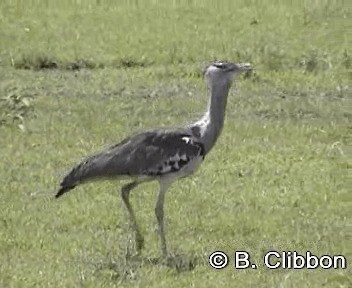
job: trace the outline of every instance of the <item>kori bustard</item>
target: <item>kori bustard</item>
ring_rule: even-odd
[[[204,74],[208,86],[209,94],[208,107],[203,117],[195,122],[178,129],[151,130],[126,138],[121,142],[99,153],[89,156],[74,168],[65,176],[60,185],[61,186],[55,197],[58,198],[78,185],[93,179],[114,179],[129,176],[130,182],[122,187],[121,196],[129,215],[129,220],[134,233],[137,253],[144,247],[144,240],[137,223],[134,211],[129,200],[129,195],[132,189],[143,182],[155,180],[159,182],[159,189],[155,209],[161,243],[161,250],[164,257],[168,255],[164,227],[164,204],[165,194],[172,182],[179,178],[187,176],[195,172],[198,167],[215,144],[223,128],[227,98],[231,85],[236,74],[251,69],[251,65],[247,63],[236,64],[227,62],[215,62],[206,67]]]

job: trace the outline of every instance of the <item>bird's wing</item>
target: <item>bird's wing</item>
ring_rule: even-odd
[[[126,139],[119,143],[101,152],[87,158],[71,170],[61,183],[61,187],[72,188],[79,183],[96,178],[110,178],[122,175],[135,176],[158,176],[172,172],[175,172],[197,157],[204,157],[204,148],[202,144],[186,130],[174,131],[160,131],[159,130],[141,133]]]
[[[105,171],[111,171],[111,174],[136,176],[139,175],[160,175],[171,172],[181,168],[195,157],[203,157],[204,151],[203,145],[194,138],[191,134],[184,131],[151,131],[136,135],[126,140],[123,144],[119,144],[108,149],[101,154],[101,156],[96,158],[96,162],[102,162]]]

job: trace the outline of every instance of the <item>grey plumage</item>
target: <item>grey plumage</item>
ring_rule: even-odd
[[[88,157],[75,167],[65,176],[55,197],[58,198],[78,185],[91,180],[104,178],[109,179],[128,177],[133,181],[121,187],[121,195],[130,216],[131,225],[135,232],[137,247],[139,251],[143,246],[143,238],[139,230],[133,210],[129,200],[129,192],[142,182],[157,180],[160,185],[156,206],[156,212],[161,240],[162,254],[166,256],[167,252],[164,228],[164,197],[168,188],[175,179],[187,176],[195,172],[201,162],[214,145],[223,128],[227,97],[234,75],[239,72],[251,69],[250,64],[236,64],[224,62],[216,62],[206,67],[205,74],[210,92],[210,98],[207,111],[200,120],[185,127],[173,130],[152,130],[132,136],[113,146],[101,152]]]
[[[60,189],[56,195],[56,199],[79,184],[95,178],[114,178],[119,176],[142,177],[161,177],[174,172],[181,171],[184,166],[196,157],[204,157],[204,148],[201,142],[185,129],[177,131],[150,131],[130,137],[98,154],[92,155],[73,168],[60,184]]]

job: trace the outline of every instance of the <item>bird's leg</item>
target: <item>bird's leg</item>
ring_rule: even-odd
[[[164,257],[167,257],[167,250],[165,234],[164,227],[164,204],[165,194],[169,186],[169,183],[165,181],[160,181],[159,184],[160,184],[160,188],[158,194],[155,208],[155,212],[158,224],[158,231],[160,235],[161,243],[161,247],[162,253]]]
[[[124,203],[127,209],[129,214],[130,222],[132,228],[135,234],[136,248],[138,253],[141,251],[144,246],[144,239],[139,229],[134,212],[130,203],[129,198],[129,194],[132,189],[136,187],[139,183],[135,182],[131,182],[131,183],[124,185],[121,190],[121,195]]]

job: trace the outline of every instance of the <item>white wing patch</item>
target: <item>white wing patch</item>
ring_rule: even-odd
[[[190,137],[185,137],[187,136],[183,137],[182,136],[182,141],[183,139],[186,143],[187,145],[190,141],[192,144],[192,141]]]
[[[187,158],[186,154],[184,154],[180,156],[180,158],[182,161],[186,161],[187,159]]]

